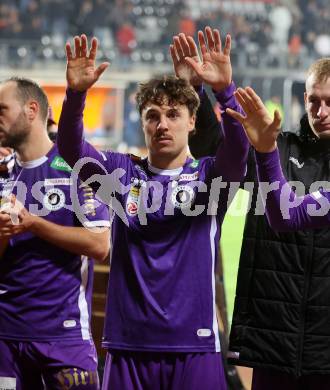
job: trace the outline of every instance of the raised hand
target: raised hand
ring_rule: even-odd
[[[66,43],[67,66],[66,75],[68,87],[74,90],[81,91],[85,91],[91,87],[99,78],[109,65],[109,62],[104,62],[96,68],[95,65],[95,60],[97,52],[98,42],[96,38],[92,38],[90,51],[88,48],[88,41],[86,35],[84,35],[74,37],[74,54],[69,42]]]
[[[186,35],[181,33],[177,36],[173,36],[173,43],[170,47],[170,53],[172,58],[174,71],[177,77],[187,80],[191,85],[197,86],[202,84],[202,80],[197,74],[191,66],[186,63],[186,58],[190,58],[197,63],[201,64],[200,58],[198,53],[198,49],[192,37]]]
[[[209,26],[205,28],[205,34],[201,31],[198,32],[198,38],[202,61],[198,62],[190,57],[186,57],[186,63],[196,72],[197,76],[212,87],[215,91],[220,91],[229,86],[232,80],[232,69],[230,60],[231,40],[230,34],[226,36],[225,45],[223,51],[222,50],[221,39],[219,30],[216,29],[212,30]]]
[[[250,143],[254,146],[257,151],[264,153],[273,151],[276,147],[276,140],[280,132],[281,118],[280,113],[276,110],[274,114],[274,118],[271,118],[265,106],[260,98],[251,87],[239,88],[234,93],[237,100],[240,104],[245,112],[245,116],[231,109],[226,109],[226,112],[243,125]]]

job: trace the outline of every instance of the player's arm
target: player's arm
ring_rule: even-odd
[[[244,110],[245,116],[232,110],[228,110],[229,114],[243,125],[249,139],[256,151],[257,173],[260,184],[259,188],[264,202],[266,206],[266,214],[271,227],[277,230],[287,231],[311,228],[321,228],[330,224],[329,213],[329,208],[330,192],[321,190],[305,196],[300,197],[296,196],[287,182],[282,172],[276,140],[280,132],[281,119],[280,114],[276,111],[272,119],[262,101],[252,88],[248,87],[247,88],[238,90],[235,94],[237,98]],[[271,189],[268,184],[272,184]]]
[[[58,128],[57,142],[60,153],[72,168],[82,157],[89,157],[95,160],[101,164],[104,162],[102,155],[91,145],[84,140],[83,131],[83,114],[87,90],[91,88],[108,66],[108,63],[103,63],[96,68],[95,61],[98,44],[96,38],[92,38],[90,51],[89,49],[86,35],[79,36],[74,37],[74,51],[68,42],[66,45],[67,63],[67,69],[66,73],[67,81],[67,90],[63,105]],[[100,165],[96,163],[89,163],[84,166],[80,173],[82,179],[86,180],[93,174],[104,174],[104,171]]]
[[[200,60],[197,47],[192,37],[181,33],[173,37],[173,43],[170,47],[170,52],[172,59],[174,72],[178,78],[187,79],[190,84],[194,86],[200,97],[200,105],[196,114],[195,131],[189,138],[189,147],[192,154],[196,159],[205,156],[214,156],[220,141],[219,122],[213,108],[208,96],[203,86],[203,81],[190,66],[186,62],[187,57],[198,63]]]
[[[64,226],[48,221],[45,219],[31,214],[24,208],[22,208],[19,213],[20,224],[25,230],[30,232],[42,239],[50,243],[70,252],[81,255],[85,255],[99,261],[103,261],[107,259],[110,249],[110,237],[109,228],[107,227],[88,229],[84,227],[76,227]]]
[[[192,67],[200,78],[212,88],[219,103],[224,109],[229,107],[241,110],[234,96],[235,86],[232,81],[232,69],[230,60],[231,40],[229,35],[226,36],[224,48],[222,51],[220,34],[218,30],[207,27],[204,34],[199,30],[198,37],[202,59],[199,63],[188,57],[186,59],[187,63]],[[222,176],[224,181],[230,181],[241,182],[246,171],[246,163],[248,154],[249,146],[243,127],[238,121],[228,115],[224,112],[222,117],[223,141],[219,145],[217,149],[214,167],[214,176]]]

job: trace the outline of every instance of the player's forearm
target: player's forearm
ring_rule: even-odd
[[[84,140],[83,110],[84,110],[86,96],[86,92],[80,92],[67,89],[66,96],[64,100],[58,128],[57,142],[59,151],[61,155],[72,168],[79,161],[83,162],[79,170],[79,176],[84,181],[94,174],[104,174],[104,170],[99,166],[104,164],[102,156],[94,147]],[[84,158],[88,158],[89,162],[88,163],[83,160]]]
[[[222,109],[223,142],[219,145],[216,154],[216,169],[219,176],[221,175],[226,181],[235,181],[240,182],[244,177],[249,149],[249,144],[243,126],[237,121],[225,112],[226,108],[230,108],[241,113],[242,109],[233,94],[236,88],[233,81],[228,88],[215,94],[216,97]]]
[[[68,251],[76,254],[85,255],[99,261],[103,261],[107,258],[110,248],[110,238],[109,229],[105,228],[102,228],[102,232],[93,232],[83,227],[74,227],[62,226],[48,221],[40,217],[32,216],[33,220],[28,230],[40,238]]]
[[[72,168],[78,160],[82,157],[83,137],[83,112],[85,104],[86,92],[80,92],[67,89],[65,98],[63,104],[61,114],[59,121],[58,130],[57,141],[59,152]]]
[[[282,172],[280,164],[278,149],[269,153],[260,153],[256,152],[257,172],[263,201],[266,206],[266,213],[270,226],[276,230],[285,231],[290,231],[311,228],[320,228],[329,225],[329,205],[330,193],[323,191],[300,197],[296,196],[287,182]],[[268,186],[263,183],[273,183],[274,188],[270,192]]]

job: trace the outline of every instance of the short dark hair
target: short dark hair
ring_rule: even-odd
[[[159,105],[165,104],[172,105],[178,104],[187,106],[190,115],[195,115],[200,103],[199,96],[193,87],[185,80],[172,75],[163,75],[161,76],[157,76],[144,83],[140,83],[136,97],[137,107],[140,115],[148,103],[153,103]]]
[[[45,93],[41,87],[35,82],[33,80],[21,77],[11,77],[2,83],[15,82],[17,89],[17,97],[24,105],[28,100],[33,99],[38,102],[40,109],[40,116],[43,121],[46,122],[48,115],[49,106],[48,99]]]

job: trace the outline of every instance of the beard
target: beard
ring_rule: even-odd
[[[0,133],[0,140],[1,146],[5,147],[9,147],[13,149],[18,150],[26,141],[30,133],[30,125],[26,119],[23,110],[19,115],[16,120],[7,131],[2,129]]]

